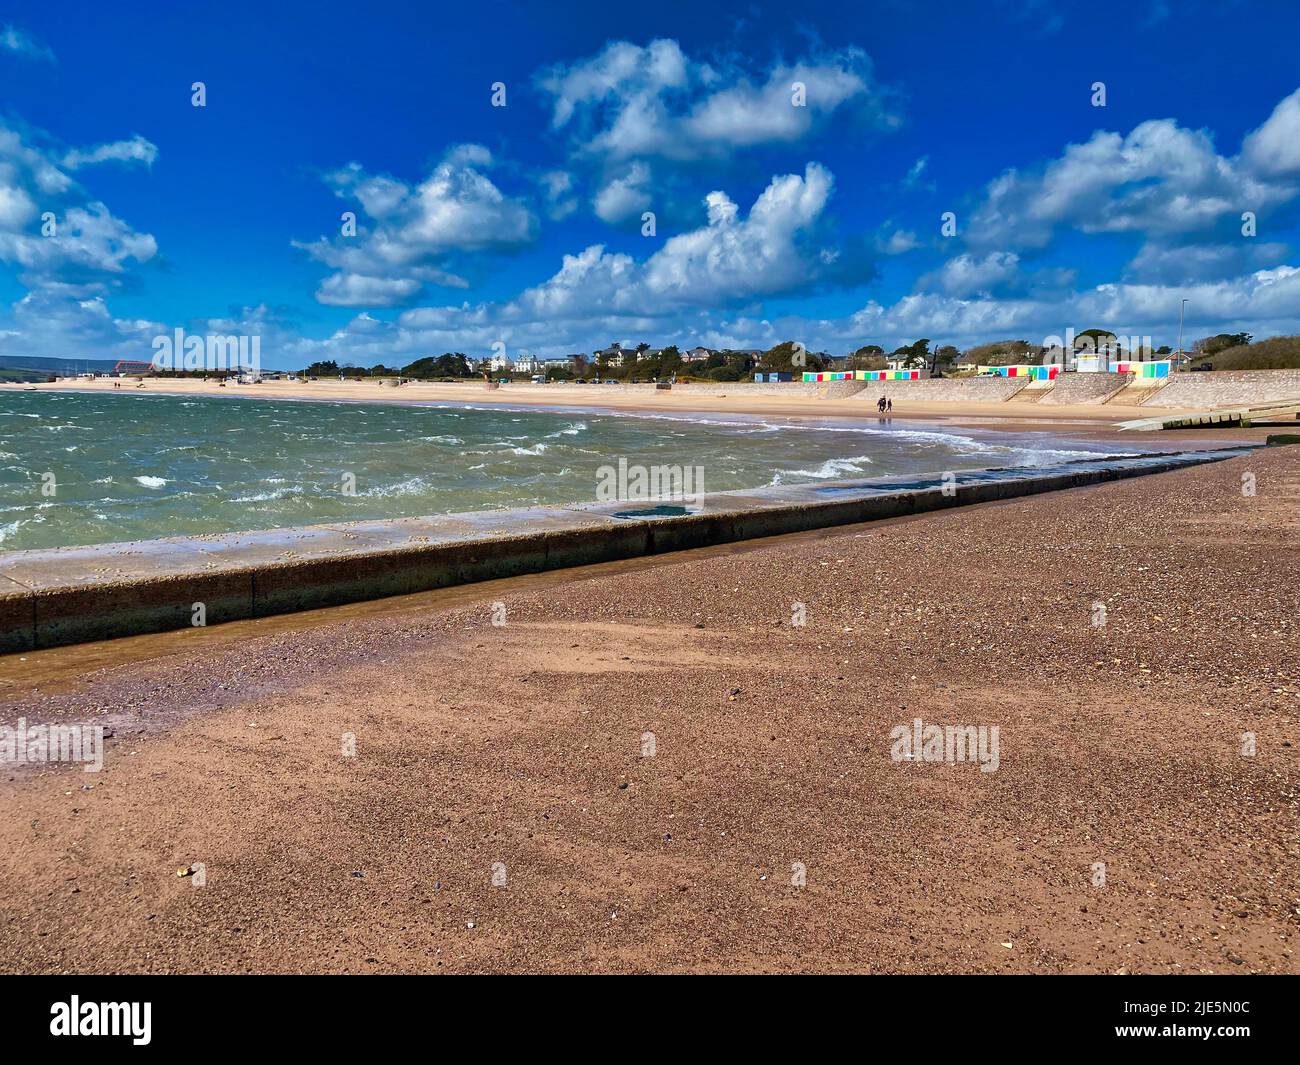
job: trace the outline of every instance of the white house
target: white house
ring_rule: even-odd
[[[518,372],[532,374],[544,372],[547,366],[547,362],[535,356],[523,352],[514,362],[514,370]]]

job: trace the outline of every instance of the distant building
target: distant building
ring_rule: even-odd
[[[521,356],[514,361],[513,367],[515,372],[534,374],[545,371],[546,366],[546,362],[538,357],[528,354],[521,354]]]

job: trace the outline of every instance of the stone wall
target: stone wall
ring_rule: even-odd
[[[1095,405],[1103,403],[1126,386],[1129,380],[1129,376],[1106,373],[1073,373],[1059,374],[1054,386],[1040,402],[1045,405]]]
[[[1006,401],[1026,387],[1030,378],[977,377],[973,378],[949,378],[906,381],[881,381],[865,382],[866,388],[858,398],[874,403],[882,395],[894,402],[896,406],[907,403],[964,402],[996,403]]]
[[[1175,374],[1166,386],[1141,405],[1152,407],[1170,407],[1200,410],[1258,405],[1264,403],[1295,398],[1300,400],[1300,370],[1259,370],[1255,371],[1228,371],[1182,372]]]

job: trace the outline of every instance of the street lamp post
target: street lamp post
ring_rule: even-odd
[[[1183,342],[1184,318],[1185,306],[1189,299],[1183,298],[1180,304],[1180,319],[1178,349],[1178,358],[1180,362],[1184,361]]]

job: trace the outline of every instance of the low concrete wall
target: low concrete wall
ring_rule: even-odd
[[[1221,407],[1239,407],[1300,397],[1300,370],[1261,370],[1257,371],[1230,371],[1180,372],[1171,377],[1167,385],[1141,405],[1155,407],[1175,407],[1198,410],[1209,410]]]
[[[700,511],[688,514],[680,504],[632,503],[589,504],[365,522],[0,554],[0,651],[9,652],[189,627],[200,604],[208,624],[360,601],[521,574],[904,515],[1137,476],[1245,454],[1248,447],[1214,452],[1192,452],[1097,460],[1049,467],[962,472],[950,487],[938,476],[828,482],[705,495]]]

